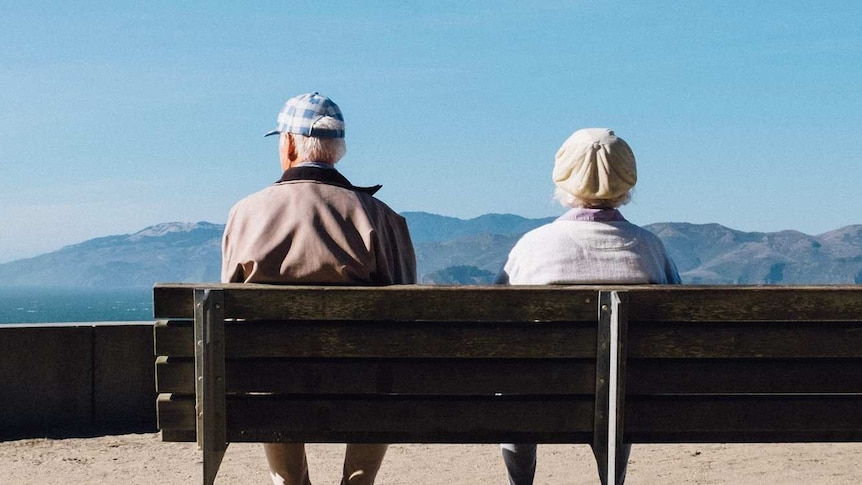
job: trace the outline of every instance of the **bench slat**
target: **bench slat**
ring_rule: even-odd
[[[224,289],[226,318],[240,318],[256,320],[313,319],[344,320],[412,320],[453,321],[471,320],[480,321],[540,321],[559,320],[562,315],[567,320],[596,320],[596,292],[581,287],[436,287],[432,293],[421,286],[352,287],[325,287],[283,286],[248,284],[159,284],[154,289],[154,318],[193,318],[193,288]]]
[[[743,396],[657,396],[628,398],[626,408],[626,437],[633,443],[694,442],[710,443],[719,442],[827,442],[862,441],[862,394],[850,395],[789,395],[762,394]]]
[[[227,357],[282,357],[289,356],[324,357],[333,353],[347,357],[363,358],[380,357],[404,357],[427,358],[444,356],[481,358],[499,355],[527,358],[589,358],[595,356],[595,326],[588,322],[564,323],[453,323],[415,322],[411,323],[385,322],[257,322],[255,330],[227,322]],[[723,322],[675,323],[630,321],[628,346],[630,358],[797,358],[808,357],[831,358],[862,358],[862,322]],[[194,347],[191,323],[186,321],[157,322],[156,328],[156,355],[192,356]],[[397,342],[381,335],[397,336]]]
[[[551,359],[490,359],[450,360],[426,359],[390,360],[360,359],[331,360],[323,359],[251,359],[227,361],[226,385],[228,393],[249,392],[300,393],[317,394],[342,393],[358,394],[375,393],[470,395],[517,392],[527,394],[565,393],[570,394],[593,394],[594,387],[595,360]],[[194,362],[188,358],[159,358],[156,368],[157,392],[194,394]]]
[[[487,400],[464,398],[426,398],[406,397],[355,399],[318,399],[307,397],[293,399],[279,396],[250,399],[228,398],[228,435],[230,441],[261,441],[261,436],[308,442],[458,442],[481,443],[509,442],[530,437],[527,441],[585,443],[591,439],[592,399],[588,397],[499,398],[498,406],[491,406]],[[829,442],[862,441],[862,396],[800,396],[752,395],[748,396],[664,396],[627,398],[625,430],[626,441],[637,443],[691,442],[696,443],[738,442]],[[162,397],[159,401],[159,427],[164,430],[193,432],[194,402],[189,396]],[[373,422],[374,432],[362,429],[365,422]],[[327,429],[341,430],[335,434]],[[273,421],[272,416],[284,417]]]
[[[638,315],[638,321],[629,322],[628,354],[630,358],[722,358],[726,359],[741,358],[804,358],[809,357],[832,358],[862,358],[862,321],[835,322],[831,321],[812,322],[803,320],[791,322],[778,321],[772,322],[647,322],[640,320]]]
[[[309,393],[313,394],[346,393],[460,394],[471,395],[518,392],[529,394],[565,393],[570,394],[593,393],[595,362],[574,360],[497,360],[445,361],[420,359],[382,362],[375,360],[314,360],[267,359],[228,361],[226,382],[229,393],[246,392]],[[854,393],[862,389],[862,361],[851,359],[747,359],[738,361],[718,359],[683,360],[679,359],[634,359],[627,363],[629,381],[626,395],[732,393]],[[159,358],[156,367],[157,391],[163,393],[194,394],[194,364],[189,358]]]
[[[862,362],[858,359],[745,359],[739,360],[721,359],[632,359],[627,362],[628,381],[627,395],[671,394],[692,394],[715,393],[723,394],[772,393],[855,393],[862,390]]]
[[[821,320],[858,321],[862,312],[862,301],[859,297],[859,286],[712,286],[691,286],[673,287],[657,285],[650,287],[639,287],[630,294],[630,313],[637,321],[673,321],[706,322],[718,320],[735,321],[817,321]]]
[[[229,441],[262,441],[260,437],[291,441],[314,442],[388,442],[445,443],[449,442],[490,443],[513,441],[568,442],[588,443],[592,438],[593,396],[492,397],[476,398],[455,397],[437,398],[406,396],[347,397],[329,398],[275,396],[229,397],[227,401],[227,429]],[[161,395],[158,402],[159,428],[166,430],[193,430],[194,400],[187,397]]]
[[[225,288],[227,318],[276,319],[294,318],[361,319],[393,318],[398,319],[456,320],[469,319],[501,321],[512,320],[553,320],[564,314],[574,319],[594,319],[596,286],[546,286],[496,287],[466,286],[437,287],[417,286],[359,287],[315,287],[242,284],[159,284],[154,287],[154,318],[193,318],[193,288]],[[739,321],[800,320],[858,320],[862,312],[858,286],[679,286],[643,285],[639,286],[603,286],[604,291],[619,288],[631,292],[630,312],[642,321],[709,321],[718,319]],[[285,293],[271,290],[285,287]]]
[[[320,322],[290,321],[254,322],[254,326],[241,322],[225,322],[225,350],[227,358],[252,357],[326,357],[332,355],[348,358],[427,358],[450,357],[479,358],[507,357],[530,358],[595,358],[595,325],[585,322],[522,323],[518,322],[487,323],[431,322],[374,322],[326,321]],[[156,339],[155,355],[192,357],[194,350],[193,329],[181,321],[159,322],[155,327]],[[535,331],[537,326],[543,327],[540,332]]]

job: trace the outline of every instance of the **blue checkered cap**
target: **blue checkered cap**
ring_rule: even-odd
[[[344,120],[341,110],[331,99],[316,92],[295,96],[287,101],[278,116],[276,129],[266,134],[266,136],[287,132],[317,138],[344,138],[345,134],[344,125]],[[332,129],[323,129],[315,126],[320,120],[328,117],[338,120],[336,124],[340,128]]]

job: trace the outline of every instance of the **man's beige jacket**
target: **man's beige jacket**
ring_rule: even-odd
[[[301,167],[288,170],[279,182],[241,200],[231,210],[222,240],[222,282],[244,282],[294,284],[355,284],[366,285],[411,284],[416,282],[416,266],[414,250],[405,219],[372,195],[377,188],[356,188],[335,170],[312,167]]]

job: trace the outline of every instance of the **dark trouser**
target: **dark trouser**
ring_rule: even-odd
[[[536,458],[537,444],[501,444],[503,460],[507,469],[508,477],[510,485],[532,485],[534,478],[536,466]],[[625,459],[622,469],[618,470],[618,483],[622,483],[625,477],[627,461],[631,451],[631,444],[626,444],[623,451]]]

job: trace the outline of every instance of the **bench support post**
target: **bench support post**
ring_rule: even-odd
[[[224,296],[222,290],[194,289],[194,298],[195,378],[196,412],[196,433],[198,445],[203,454],[203,485],[212,485],[227,448],[226,423],[224,327]]]
[[[596,457],[602,485],[620,485],[624,482],[629,446],[623,443],[625,384],[625,347],[627,328],[627,319],[626,308],[627,296],[624,292],[610,291],[600,291],[598,304],[599,322],[597,345],[597,362],[593,452]]]

